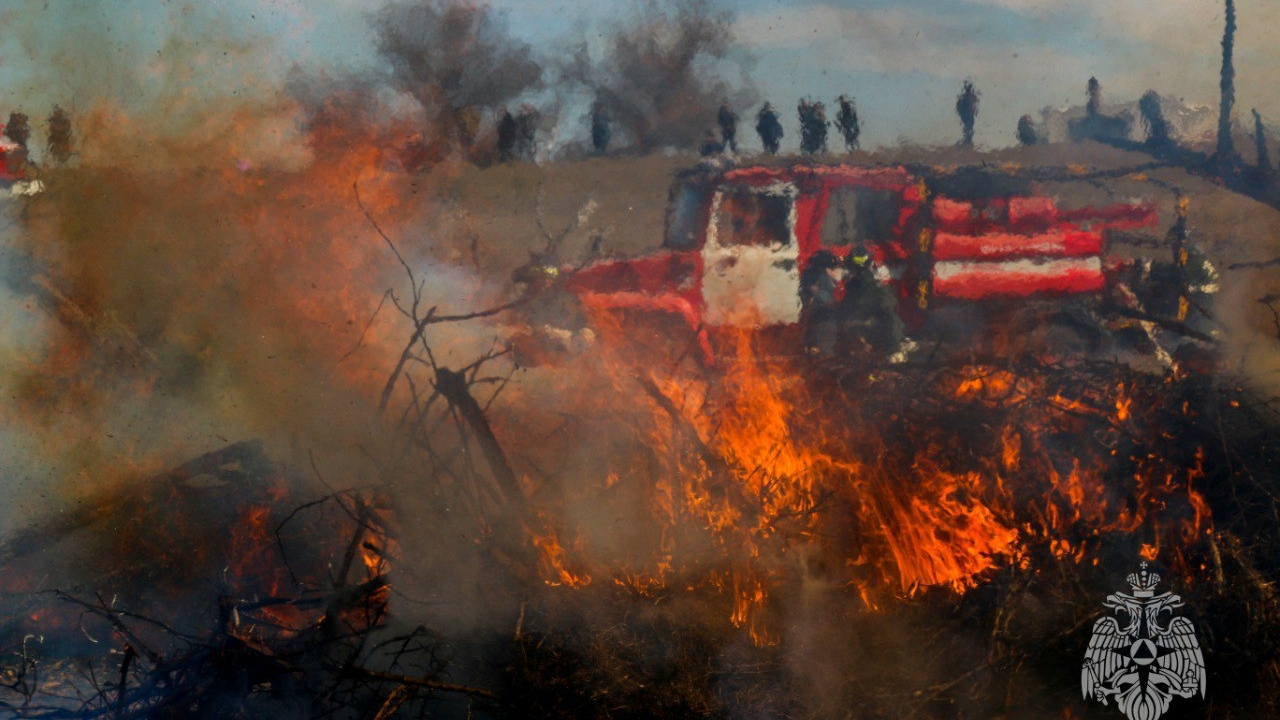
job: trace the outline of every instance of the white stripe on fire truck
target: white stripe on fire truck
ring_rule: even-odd
[[[1049,277],[1077,271],[1102,272],[1101,261],[1097,256],[1086,258],[1064,258],[1056,259],[1030,258],[1002,261],[941,261],[934,264],[934,275],[937,280],[947,280],[973,272],[990,272],[994,271],[1012,276],[1027,277]]]

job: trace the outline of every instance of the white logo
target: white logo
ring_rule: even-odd
[[[1173,697],[1190,698],[1198,692],[1203,699],[1206,689],[1205,665],[1194,626],[1188,618],[1174,616],[1173,610],[1184,605],[1180,596],[1166,592],[1156,596],[1154,590],[1161,577],[1147,570],[1147,562],[1142,562],[1140,572],[1130,574],[1127,579],[1133,595],[1118,592],[1107,597],[1103,604],[1114,611],[1114,615],[1103,617],[1095,622],[1082,669],[1082,693],[1106,705],[1112,696],[1128,720],[1156,720],[1166,712]]]

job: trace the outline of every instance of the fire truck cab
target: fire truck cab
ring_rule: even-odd
[[[595,310],[647,311],[673,315],[695,332],[706,359],[713,357],[706,331],[722,327],[765,327],[794,325],[802,321],[800,274],[820,249],[845,257],[854,246],[864,246],[873,258],[878,278],[897,299],[900,315],[909,328],[918,327],[934,308],[951,304],[1050,296],[1096,295],[1106,287],[1109,264],[1103,253],[1108,229],[1155,226],[1156,214],[1149,204],[1125,204],[1065,211],[1050,197],[986,187],[966,196],[964,177],[929,176],[903,167],[799,166],[690,171],[679,175],[671,190],[662,248],[645,256],[592,263],[569,276],[565,286]]]

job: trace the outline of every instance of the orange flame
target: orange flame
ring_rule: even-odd
[[[768,620],[778,587],[802,580],[796,557],[823,557],[842,574],[830,579],[853,590],[869,611],[883,606],[887,595],[910,596],[934,587],[963,594],[1001,566],[1029,569],[1034,543],[1067,562],[1086,562],[1101,534],[1147,532],[1143,557],[1155,557],[1164,528],[1174,522],[1184,543],[1205,530],[1210,510],[1193,483],[1203,468],[1179,469],[1155,455],[1126,458],[1117,453],[1121,424],[1138,429],[1148,405],[1136,386],[1052,388],[1044,377],[977,365],[942,374],[938,387],[917,388],[994,419],[982,450],[956,447],[955,435],[968,428],[945,425],[910,428],[916,435],[893,442],[873,434],[892,426],[896,418],[857,418],[858,394],[814,395],[814,387],[825,379],[812,368],[760,353],[747,332],[728,338],[729,350],[714,370],[649,375],[662,397],[631,419],[648,425],[642,436],[657,466],[648,479],[652,518],[663,528],[659,555],[635,564],[594,557],[584,535],[576,535],[572,549],[561,546],[553,530],[530,535],[543,557],[542,572],[548,584],[579,587],[595,575],[645,597],[698,586],[715,589],[729,599],[728,620],[760,645],[776,641]],[[608,399],[614,408],[635,396],[634,367],[620,361],[610,366],[619,395]],[[685,547],[708,542],[718,555],[714,563]],[[1060,438],[1063,432],[1092,441],[1085,447],[1070,447]],[[611,474],[604,485],[614,488],[619,478]]]

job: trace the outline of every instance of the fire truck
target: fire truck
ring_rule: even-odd
[[[14,196],[25,195],[33,195],[42,191],[44,187],[42,181],[29,179],[27,173],[29,165],[26,159],[26,149],[5,137],[0,136],[0,190]]]
[[[789,328],[802,323],[801,276],[811,259],[822,249],[843,257],[854,247],[863,248],[873,257],[876,277],[892,295],[908,332],[923,333],[939,314],[980,311],[988,317],[1020,312],[1033,303],[1094,299],[1108,293],[1131,263],[1105,254],[1109,232],[1156,227],[1157,215],[1153,205],[1135,202],[1065,210],[1049,196],[1029,192],[1030,184],[1011,176],[977,170],[927,171],[899,166],[797,165],[793,166],[695,170],[679,174],[670,192],[665,237],[659,249],[644,256],[597,261],[565,275],[564,286],[593,311],[666,316],[691,332],[705,361],[714,360],[712,336],[722,327]]]

